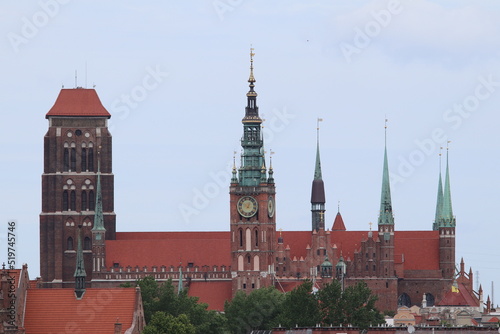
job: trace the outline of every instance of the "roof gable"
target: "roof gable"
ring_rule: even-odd
[[[91,116],[96,117],[103,117],[110,118],[111,116],[102,104],[95,90],[95,89],[76,88],[74,89],[61,89],[61,90],[53,106],[46,115],[46,118],[57,116],[82,117],[87,117]]]

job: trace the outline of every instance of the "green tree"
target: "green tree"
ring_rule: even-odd
[[[171,280],[160,285],[153,277],[147,277],[137,281],[137,285],[141,287],[142,298],[146,323],[151,321],[154,314],[160,312],[177,317],[184,314],[192,325],[194,326],[197,334],[220,334],[220,328],[225,327],[225,317],[217,312],[207,310],[208,305],[203,303],[199,303],[199,298],[189,296],[185,288],[179,295]]]
[[[342,295],[343,303],[344,323],[359,327],[365,329],[371,325],[375,326],[379,324],[383,324],[385,321],[383,316],[375,307],[375,302],[377,301],[378,297],[372,293],[365,282],[360,282],[355,285],[346,288]]]
[[[330,325],[338,326],[345,323],[345,320],[343,312],[344,304],[344,299],[342,295],[342,288],[340,282],[334,279],[332,282],[324,285],[322,289],[318,291],[317,295],[319,306],[318,304],[321,320],[324,325]]]
[[[300,327],[312,327],[319,323],[321,319],[320,317],[317,298],[312,292],[313,283],[309,280],[305,280],[302,284],[286,294],[282,306],[282,311],[277,319],[279,324],[288,328],[294,327],[297,325]]]
[[[177,318],[170,314],[166,314],[165,312],[156,312],[152,317],[151,321],[144,329],[142,333],[145,334],[163,334],[167,333],[186,334],[195,334],[196,332],[195,326],[191,324],[188,318],[185,314],[181,314]]]
[[[232,333],[239,334],[248,333],[252,330],[259,330],[272,329],[276,324],[276,319],[279,314],[284,299],[284,295],[273,287],[265,287],[253,291],[248,295],[242,291],[237,292],[237,293],[231,302],[225,302],[225,315],[227,319],[227,328]]]

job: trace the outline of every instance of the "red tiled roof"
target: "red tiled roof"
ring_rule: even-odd
[[[25,321],[26,333],[34,334],[51,333],[81,333],[104,334],[113,333],[115,323],[118,318],[124,330],[131,327],[135,308],[136,290],[131,288],[101,289],[87,289],[82,299],[76,300],[73,289],[28,289],[27,294]]]
[[[346,229],[343,219],[339,211],[336,216],[332,227],[332,231],[345,231]]]
[[[46,115],[46,119],[52,116],[94,116],[111,118],[111,116],[102,104],[95,90],[96,89],[89,89],[78,88],[74,89],[62,89],[59,94],[55,103]]]
[[[193,266],[214,265],[220,266],[224,265],[228,267],[231,265],[230,238],[229,232],[121,232],[116,234],[116,240],[112,240],[106,241],[106,267],[112,267],[114,263],[118,263],[122,267],[148,266],[149,269],[153,266],[166,266],[193,263]]]
[[[395,231],[395,257],[401,255],[404,262],[404,270],[439,270],[439,231]]]
[[[468,290],[466,286],[462,283],[458,283],[458,292],[454,292],[450,290],[446,293],[442,299],[435,305],[438,306],[471,306],[475,307],[479,306],[479,302],[477,298],[473,296],[473,292]]]
[[[495,323],[496,323],[500,322],[500,321],[498,317],[493,317],[486,322]]]
[[[232,300],[232,281],[210,281],[204,282],[192,281],[189,287],[188,291],[188,295],[191,296],[199,297],[199,302],[208,304],[208,309],[211,310],[224,311],[224,304],[226,300]]]

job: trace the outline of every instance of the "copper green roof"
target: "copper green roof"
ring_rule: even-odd
[[[392,211],[391,195],[390,190],[390,185],[387,154],[387,148],[385,144],[384,154],[383,175],[381,196],[380,213],[378,221],[378,225],[394,225],[394,219]]]

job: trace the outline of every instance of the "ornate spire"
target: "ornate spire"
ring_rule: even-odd
[[[380,213],[378,221],[378,225],[394,225],[394,219],[392,209],[389,174],[387,154],[387,118],[385,121],[385,138],[384,157],[383,174],[382,185],[381,198]]]
[[[238,181],[240,186],[256,186],[267,181],[263,144],[262,125],[262,120],[259,116],[256,100],[257,94],[254,90],[254,85],[255,79],[253,73],[253,47],[250,50],[250,61],[251,61],[249,82],[250,89],[247,95],[247,105],[245,109],[245,115],[242,120],[244,131],[241,141],[243,150],[242,155],[242,163],[240,170]]]
[[[104,226],[103,209],[102,200],[101,181],[100,162],[100,148],[102,147],[99,147],[98,156],[98,164],[96,194],[96,200],[94,220],[94,224],[92,230],[93,231],[106,231],[105,227]]]
[[[451,198],[450,181],[449,170],[448,155],[449,149],[447,146],[446,169],[445,182],[443,194],[442,213],[440,218],[438,221],[438,227],[455,227],[456,223],[455,218],[453,215],[452,205]]]
[[[82,298],[85,291],[85,282],[86,274],[84,265],[83,254],[82,244],[81,237],[81,230],[82,226],[80,224],[78,227],[78,239],[77,244],[76,263],[76,267],[74,275],[75,281],[75,294],[78,300]]]
[[[324,225],[325,203],[326,203],[324,185],[322,178],[320,158],[319,143],[319,122],[323,120],[318,117],[317,124],[317,147],[315,168],[314,177],[312,184],[311,197],[312,224],[312,230],[318,230],[325,227]]]
[[[436,210],[435,219],[433,225],[433,230],[437,230],[438,228],[438,224],[439,220],[442,215],[443,201],[443,189],[442,185],[441,166],[441,158],[442,154],[440,152],[439,155],[439,159],[440,157],[439,166],[439,173],[438,190],[436,206]]]

